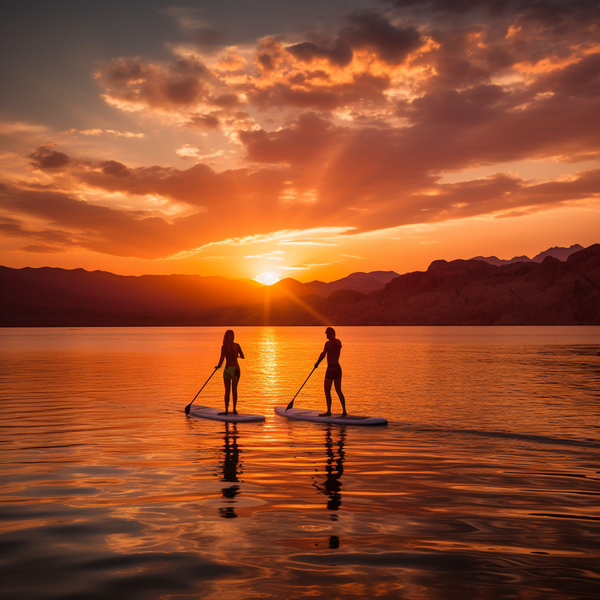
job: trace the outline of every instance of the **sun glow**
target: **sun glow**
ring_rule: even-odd
[[[264,272],[257,275],[254,279],[261,284],[270,286],[278,282],[280,279],[279,275],[273,272]]]

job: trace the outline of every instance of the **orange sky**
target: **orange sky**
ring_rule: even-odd
[[[171,3],[107,3],[101,7],[80,7],[75,15],[59,9],[31,16],[17,7],[6,11],[2,77],[10,91],[0,108],[0,189],[1,263],[10,267],[47,266],[109,270],[117,274],[174,273],[252,277],[267,271],[304,281],[337,279],[355,271],[394,270],[400,273],[425,269],[432,260],[494,255],[503,258],[536,254],[552,246],[589,245],[599,241],[600,19],[595,2],[549,0],[545,3],[507,0],[503,5],[475,0],[355,1],[334,7],[311,1],[300,14],[291,2],[236,3],[235,17],[213,1],[179,7]]]

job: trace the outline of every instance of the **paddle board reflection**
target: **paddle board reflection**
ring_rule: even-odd
[[[325,474],[322,478],[313,476],[313,486],[328,498],[327,505],[327,510],[332,511],[338,511],[342,504],[342,483],[341,478],[343,474],[345,454],[344,447],[346,439],[346,427],[333,427],[329,425],[326,430],[325,435],[325,443],[326,455]],[[333,520],[337,520],[338,515],[332,512],[329,517]],[[334,442],[334,432],[336,433]],[[337,543],[339,546],[339,539]]]
[[[236,498],[240,492],[239,477],[242,473],[242,466],[240,462],[240,454],[241,450],[238,444],[238,432],[236,423],[226,423],[224,435],[223,454],[222,459],[219,463],[219,473],[220,481],[234,484],[222,488],[222,493],[226,506],[219,508],[219,515],[224,518],[237,518],[234,507],[230,506],[236,502]]]

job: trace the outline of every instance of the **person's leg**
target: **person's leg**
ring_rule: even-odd
[[[231,384],[231,379],[229,378],[224,378],[225,393],[224,397],[225,405],[225,414],[229,413],[228,412]]]
[[[331,414],[332,397],[331,396],[331,388],[333,383],[332,379],[325,378],[324,384],[324,388],[327,406],[327,413],[322,413],[318,416],[330,416]]]
[[[341,388],[341,384],[342,380],[341,378],[339,379],[334,380],[335,389],[340,400],[341,406],[342,404],[343,414],[344,416],[347,415],[345,403],[345,398],[343,394]]]
[[[237,414],[237,390],[239,379],[239,377],[234,377],[232,380],[232,389],[233,395],[232,393],[233,399],[233,414]]]

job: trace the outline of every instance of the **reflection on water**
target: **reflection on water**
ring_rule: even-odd
[[[219,508],[219,513],[222,518],[236,518],[235,508],[232,506],[236,501],[236,497],[240,492],[239,480],[238,476],[242,473],[240,461],[240,454],[241,450],[238,446],[238,436],[237,425],[226,423],[225,428],[223,451],[223,458],[220,465],[221,475],[220,481],[236,484],[222,488],[222,493],[226,506]]]
[[[344,450],[344,446],[346,434],[346,426],[335,426],[327,425],[325,436],[326,461],[324,477],[313,477],[315,488],[328,497],[327,510],[334,511],[339,510],[342,504],[342,496],[341,492],[342,484],[341,478],[343,474],[343,467],[345,455]],[[332,520],[337,520],[337,514],[333,513],[329,515]],[[336,440],[334,443],[334,436]]]
[[[246,355],[240,387],[240,410],[267,415],[264,423],[225,424],[185,415],[184,410],[212,369],[224,332],[213,328],[0,330],[2,487],[0,505],[3,598],[114,600],[248,599],[356,598],[409,599],[596,599],[600,559],[599,542],[600,328],[337,328],[343,343],[344,388],[350,413],[386,416],[390,423],[385,429],[293,422],[274,415],[273,406],[288,404],[308,374],[324,343],[320,328],[236,328],[236,336]],[[324,409],[323,372],[316,371],[294,403],[310,409]],[[222,406],[222,382],[215,377],[197,399],[202,405]]]

